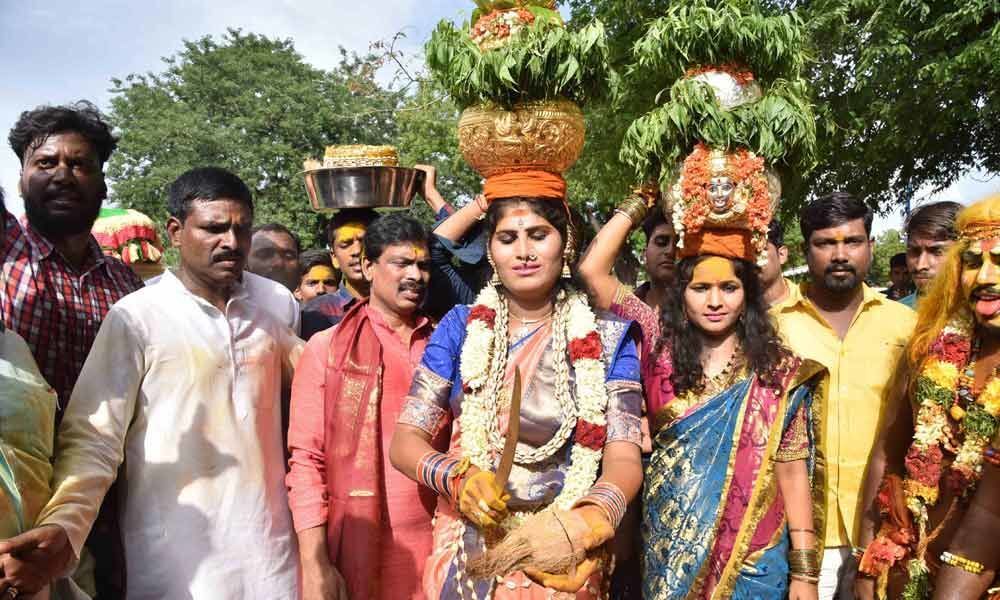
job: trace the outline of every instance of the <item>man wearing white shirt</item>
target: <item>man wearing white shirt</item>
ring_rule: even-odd
[[[245,270],[242,275],[243,284],[251,302],[263,307],[273,315],[277,320],[290,328],[299,336],[300,330],[300,305],[292,293],[279,283]],[[159,283],[165,276],[160,275],[146,281],[146,287]]]
[[[282,373],[290,371],[302,344],[289,328],[252,300],[242,274],[250,243],[253,209],[250,190],[234,174],[213,167],[188,171],[171,184],[167,228],[173,246],[180,250],[180,269],[113,306],[101,328],[76,387],[58,435],[52,499],[42,511],[37,528],[0,544],[0,551],[22,559],[37,578],[0,578],[0,597],[11,588],[28,595],[47,580],[63,574],[76,558],[120,463],[126,463],[121,520],[127,566],[128,599],[229,600],[257,598],[298,600],[297,549],[287,502],[279,404]]]

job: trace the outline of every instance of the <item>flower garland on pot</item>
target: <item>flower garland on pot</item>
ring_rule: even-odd
[[[706,73],[721,72],[729,75],[740,85],[746,85],[755,81],[755,76],[753,72],[746,67],[738,63],[732,62],[721,64],[705,64],[690,68],[684,73],[684,77],[689,78],[693,78]]]
[[[878,579],[880,597],[884,597],[888,571],[900,560],[912,555],[907,565],[910,578],[902,597],[916,599],[929,597],[928,571],[924,555],[928,542],[927,535],[928,508],[937,503],[942,485],[946,485],[957,498],[964,499],[972,493],[982,474],[983,455],[1000,426],[1000,378],[992,374],[977,397],[973,391],[977,345],[974,341],[972,321],[966,314],[952,320],[937,337],[915,383],[915,398],[918,408],[913,439],[905,459],[906,476],[901,487],[906,506],[916,523],[916,534],[904,527],[883,527],[867,549],[861,563],[861,571]],[[883,490],[878,497],[880,511],[884,516],[892,510],[892,498]],[[953,454],[956,458],[947,468],[943,465],[945,452]]]
[[[559,290],[554,311],[552,349],[556,372],[556,397],[562,418],[559,430],[547,443],[534,450],[516,453],[515,459],[518,464],[533,464],[549,458],[564,446],[571,433],[574,437],[563,488],[553,502],[556,507],[567,511],[587,493],[597,478],[607,433],[606,414],[608,399],[605,383],[605,368],[601,358],[603,348],[594,314],[582,292]],[[507,367],[508,335],[508,305],[495,286],[487,286],[479,295],[467,318],[467,332],[460,363],[464,395],[459,423],[461,448],[472,464],[483,470],[492,470],[503,439],[499,431],[503,395],[501,391]],[[516,528],[530,513],[512,511],[500,525],[508,531]],[[569,389],[569,368],[575,375],[575,401]]]
[[[480,48],[486,50],[496,48],[504,44],[511,36],[515,36],[532,24],[535,20],[535,14],[524,8],[515,8],[504,10],[496,10],[481,17],[474,23],[470,31],[471,38]]]

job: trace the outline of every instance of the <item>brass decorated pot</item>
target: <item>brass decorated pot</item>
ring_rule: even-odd
[[[569,100],[561,99],[532,101],[515,104],[511,110],[505,110],[495,105],[483,104],[472,106],[463,111],[458,124],[459,147],[465,160],[484,177],[522,170],[540,170],[558,173],[563,173],[575,163],[583,150],[585,129],[584,116],[579,106]]]

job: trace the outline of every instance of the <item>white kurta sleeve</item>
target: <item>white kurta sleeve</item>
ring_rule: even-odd
[[[102,324],[73,391],[57,435],[53,482],[53,496],[40,515],[37,523],[58,525],[64,528],[78,557],[93,524],[105,494],[113,482],[123,458],[125,438],[134,414],[139,390],[145,371],[145,335],[123,309],[116,305],[110,310]]]

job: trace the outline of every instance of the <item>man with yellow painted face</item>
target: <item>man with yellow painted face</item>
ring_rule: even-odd
[[[340,277],[334,269],[329,251],[321,249],[314,249],[302,253],[299,262],[299,280],[298,285],[294,292],[295,298],[304,303],[322,295],[336,293],[339,288]]]
[[[921,299],[919,317],[895,391],[901,411],[885,426],[874,450],[865,488],[866,509],[863,536],[868,549],[861,564],[865,577],[857,582],[858,597],[961,599],[986,598],[1000,568],[1000,441],[997,437],[1000,415],[1000,196],[995,196],[960,211],[955,224],[958,237],[937,269],[937,277]]]
[[[327,225],[326,232],[333,266],[341,272],[340,286],[335,293],[323,295],[308,302],[303,306],[301,334],[306,341],[314,334],[337,324],[346,312],[360,299],[368,297],[370,284],[366,280],[362,271],[363,244],[367,228],[378,217],[377,213],[369,209],[345,209],[338,212]]]

